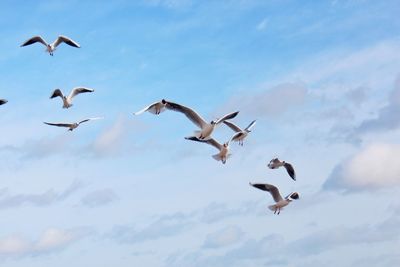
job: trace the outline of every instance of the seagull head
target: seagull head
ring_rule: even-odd
[[[209,123],[212,125],[216,125],[216,121],[213,120]]]
[[[299,198],[299,194],[296,192],[291,193],[290,195],[288,195],[287,199],[291,201],[294,200],[298,200]]]
[[[161,102],[162,104],[166,105],[167,101],[164,99],[162,99]]]

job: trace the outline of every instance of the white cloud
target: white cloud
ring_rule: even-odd
[[[76,238],[76,234],[72,231],[68,231],[54,228],[51,228],[46,230],[34,246],[34,250],[37,251],[46,251],[62,247],[66,245],[72,241]]]
[[[0,240],[0,254],[16,254],[21,253],[27,251],[29,247],[29,243],[24,239],[18,236],[10,236],[4,238]]]
[[[35,255],[43,253],[47,253],[52,252],[56,250],[61,249],[82,238],[82,237],[89,232],[82,231],[82,229],[72,229],[66,230],[54,228],[50,228],[45,230],[39,238],[35,241],[30,240],[27,238],[22,237],[18,235],[11,235],[0,239],[0,255],[7,256],[12,256],[16,255],[20,256]]]
[[[396,186],[400,185],[400,144],[395,144],[377,143],[368,145],[352,157],[346,160],[337,166],[323,186],[326,189],[342,190],[346,191],[368,189],[372,190],[384,187]]]

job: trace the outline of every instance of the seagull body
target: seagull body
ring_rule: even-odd
[[[9,101],[5,99],[0,99],[0,105],[1,105],[5,104]]]
[[[21,47],[27,46],[38,42],[46,46],[46,52],[47,52],[52,56],[58,45],[62,44],[60,43],[65,43],[73,47],[80,48],[80,45],[71,39],[65,36],[60,35],[52,44],[48,43],[40,36],[35,36],[29,39],[22,44]]]
[[[182,113],[190,120],[202,130],[198,131],[195,131],[194,135],[199,139],[204,140],[210,139],[210,137],[215,128],[215,126],[221,123],[226,120],[232,119],[232,118],[236,117],[239,111],[228,114],[214,121],[213,119],[209,124],[198,114],[190,108],[186,107],[182,105],[167,101],[166,102],[166,108],[174,111]]]
[[[220,161],[224,164],[226,163],[226,161],[231,155],[229,152],[229,141],[223,144],[221,144],[214,139],[212,138],[206,140],[200,139],[194,136],[190,137],[185,137],[185,139],[199,142],[206,143],[213,146],[219,150],[219,153],[212,156],[215,160]]]
[[[96,118],[90,118],[83,120],[79,122],[71,123],[53,123],[43,122],[48,125],[60,127],[64,127],[68,128],[68,131],[72,131],[78,127],[79,125],[83,123],[92,120],[94,120],[103,119],[100,117]]]
[[[248,183],[252,186],[261,190],[269,192],[272,196],[276,204],[268,206],[270,210],[274,211],[274,214],[280,214],[281,209],[289,204],[291,201],[299,199],[299,195],[297,192],[293,192],[287,196],[288,197],[282,198],[282,197],[278,189],[278,188],[273,185],[269,184],[265,184],[257,183],[256,184]]]
[[[156,102],[150,105],[135,113],[133,114],[135,115],[139,115],[147,111],[153,114],[158,115],[162,112],[165,111],[166,107],[166,103],[167,103],[164,99],[160,100],[162,101]]]
[[[283,166],[286,170],[290,177],[295,181],[296,181],[296,174],[294,169],[292,165],[284,161],[281,161],[277,158],[275,158],[271,160],[267,166],[271,169],[276,169]]]
[[[87,88],[83,87],[77,87],[73,89],[68,96],[63,95],[63,94],[60,89],[55,89],[51,96],[50,95],[50,99],[57,97],[59,97],[62,99],[63,103],[63,108],[70,108],[72,105],[72,101],[75,96],[82,93],[93,92],[94,92],[94,89]]]
[[[236,133],[232,136],[231,141],[238,142],[239,144],[239,145],[243,146],[243,142],[244,140],[248,135],[251,131],[251,128],[255,125],[256,121],[257,120],[254,120],[244,129],[243,130],[232,122],[226,120],[223,123],[233,130]]]

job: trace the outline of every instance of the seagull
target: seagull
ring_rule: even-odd
[[[270,192],[276,204],[268,206],[270,210],[274,211],[274,214],[280,214],[281,209],[289,204],[291,201],[299,199],[299,195],[297,192],[293,192],[283,199],[279,192],[278,188],[273,185],[269,184],[265,184],[255,183],[257,184],[248,183],[252,186],[261,190]]]
[[[275,158],[271,160],[267,166],[271,169],[275,169],[284,166],[286,170],[290,177],[295,181],[296,181],[296,176],[295,171],[292,165],[284,161],[281,161],[277,158]]]
[[[229,153],[229,141],[223,144],[222,145],[212,138],[205,140],[200,139],[194,136],[190,137],[185,137],[185,139],[193,141],[201,142],[206,143],[213,146],[219,150],[219,153],[212,156],[215,160],[220,161],[224,164],[225,164],[227,159],[232,155],[230,154]]]
[[[243,141],[251,131],[251,128],[256,124],[256,120],[254,120],[243,130],[233,123],[227,120],[223,122],[223,123],[233,130],[235,132],[236,132],[231,139],[231,141],[234,141],[239,143],[239,145],[243,146]]]
[[[73,89],[68,96],[64,96],[60,89],[55,89],[51,96],[50,95],[50,99],[57,97],[60,97],[63,101],[63,108],[70,108],[72,105],[72,101],[75,96],[82,93],[93,92],[94,92],[94,89],[87,88],[83,87],[77,87]]]
[[[153,114],[158,115],[162,112],[165,111],[167,101],[163,99],[161,101],[157,102],[154,103],[150,105],[135,113],[133,114],[135,115],[139,115],[147,111]]]
[[[43,122],[48,125],[60,127],[64,127],[69,128],[68,131],[72,131],[78,127],[81,124],[88,121],[93,120],[103,119],[102,117],[99,117],[95,118],[91,118],[85,119],[79,122],[71,123],[53,123]]]
[[[1,105],[5,104],[9,101],[5,99],[0,99],[0,105]]]
[[[21,47],[27,46],[33,44],[37,42],[39,42],[46,46],[46,52],[47,52],[52,56],[58,45],[62,44],[60,43],[65,43],[71,46],[78,48],[80,48],[80,45],[71,39],[65,36],[61,35],[54,41],[54,42],[50,44],[45,41],[41,36],[35,36],[29,39],[22,44]]]
[[[214,121],[213,119],[210,123],[208,123],[199,115],[193,110],[190,108],[186,107],[182,105],[167,101],[166,102],[166,108],[174,111],[183,113],[185,116],[201,129],[200,131],[195,131],[194,136],[198,138],[198,139],[205,140],[210,139],[211,134],[216,126],[226,120],[236,117],[239,112],[239,111],[231,113],[225,115],[221,118]]]

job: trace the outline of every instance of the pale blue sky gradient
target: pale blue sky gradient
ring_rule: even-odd
[[[0,6],[0,31],[3,37],[0,43],[0,97],[10,101],[0,108],[2,135],[0,143],[0,266],[105,266],[187,267],[254,266],[399,266],[400,220],[400,118],[400,25],[398,1],[269,1],[247,0],[228,1],[150,0],[139,1],[1,1]],[[241,111],[234,121],[243,128],[256,118],[257,123],[243,147],[231,144],[233,156],[224,165],[213,160],[214,148],[184,140],[197,128],[180,113],[166,112],[157,116],[147,113],[135,117],[133,113],[162,98],[188,105],[210,120],[232,111]],[[248,186],[248,181],[276,184],[284,196],[293,191],[299,192],[301,199],[291,204],[277,217],[266,208],[273,202],[269,195]],[[80,50],[62,44],[51,58],[39,44],[22,48],[18,47],[28,38],[39,34],[50,43],[60,34],[68,36],[80,43]],[[95,93],[79,95],[70,110],[63,110],[60,99],[48,100],[55,87],[67,92],[76,86],[95,88]],[[290,162],[296,167],[298,181],[292,182],[283,169],[269,170],[266,165],[270,159],[277,156]],[[43,122],[73,121],[104,115],[104,120],[90,122],[73,131],[47,126]],[[215,138],[222,143],[232,136],[231,130],[223,126],[216,129]]]

